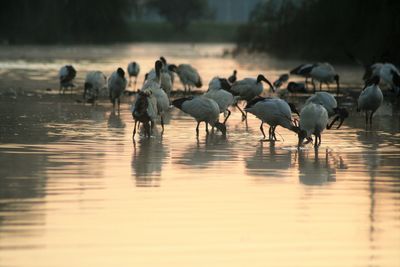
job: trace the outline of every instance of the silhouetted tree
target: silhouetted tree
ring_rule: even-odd
[[[208,8],[207,1],[203,0],[165,0],[149,0],[147,4],[149,8],[154,9],[163,17],[169,22],[179,31],[185,31],[191,22],[192,21],[203,17],[207,14]]]
[[[334,0],[309,0],[299,1],[287,0],[277,1],[271,0],[258,6],[248,23],[240,28],[238,36],[239,47],[253,50],[268,51],[281,56],[299,57],[314,60],[322,60],[341,61],[346,60],[346,52],[350,52],[361,58],[366,62],[378,61],[390,61],[400,64],[400,54],[397,49],[400,45],[400,2],[395,0]]]

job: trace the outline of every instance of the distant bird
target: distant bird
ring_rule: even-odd
[[[191,92],[191,88],[194,86],[198,88],[202,87],[202,81],[200,76],[198,72],[195,68],[188,64],[180,64],[177,68],[177,73],[184,87],[184,90],[185,94],[188,90],[189,94]]]
[[[155,63],[155,71],[156,75],[155,78],[151,78],[150,75],[145,83],[142,88],[142,91],[151,91],[152,95],[155,97],[156,101],[157,108],[157,112],[160,117],[162,129],[162,133],[164,130],[164,117],[165,113],[169,110],[169,104],[170,104],[168,96],[164,90],[162,90],[161,85],[161,80],[160,82],[161,76],[162,63],[159,59]]]
[[[77,73],[75,69],[72,65],[66,65],[62,67],[61,67],[59,71],[59,79],[60,83],[59,92],[61,95],[61,91],[64,95],[66,89],[67,91],[69,87],[70,88],[72,94],[72,89],[74,86],[73,81],[76,76]]]
[[[287,90],[291,93],[307,93],[307,90],[305,84],[303,83],[289,82],[287,86]]]
[[[156,102],[154,102],[155,98],[152,99],[152,95],[151,91],[143,91],[139,90],[137,96],[136,100],[132,107],[132,116],[135,122],[132,137],[134,141],[137,127],[142,123],[145,130],[145,134],[150,138],[151,134],[151,129],[153,128],[154,122],[157,116]]]
[[[100,71],[92,71],[88,73],[87,74],[85,80],[83,97],[85,101],[85,102],[94,104],[97,99],[99,95],[101,95],[104,90],[106,90],[107,86],[107,77]]]
[[[315,134],[315,141],[314,145],[316,149],[321,143],[321,134],[327,126],[328,120],[328,113],[326,109],[322,105],[313,103],[312,102],[304,106],[300,114],[300,119],[299,126],[300,130],[298,134],[298,146],[300,147],[303,143],[304,138],[308,139],[307,143],[311,141],[310,135]]]
[[[117,71],[113,72],[108,81],[109,96],[110,100],[113,105],[113,112],[115,109],[115,103],[118,102],[118,115],[120,112],[120,97],[121,95],[124,91],[126,87],[127,83],[127,81],[125,77],[125,73],[123,69],[118,67]]]
[[[365,87],[361,93],[358,99],[357,111],[365,111],[366,117],[366,125],[370,124],[371,126],[372,124],[372,119],[373,115],[376,111],[381,105],[383,101],[383,95],[381,90],[379,87],[380,77],[378,76],[373,76],[367,83]],[[371,111],[370,115],[368,116],[368,111]]]
[[[337,91],[336,92],[338,96],[339,92],[339,87],[340,89],[339,80],[339,76],[332,65],[326,62],[324,63],[319,63],[317,66],[313,67],[310,73],[310,77],[312,78],[313,89],[315,94],[316,89],[315,84],[315,80],[319,81],[320,87],[320,92],[322,88],[322,84],[325,83],[329,90],[329,83],[336,82],[337,87]]]
[[[261,82],[263,81],[267,83],[270,87],[273,92],[275,92],[275,90],[273,86],[268,79],[266,79],[264,75],[260,74],[259,74],[256,79],[252,78],[246,78],[242,80],[237,81],[233,84],[232,85],[230,90],[231,92],[234,96],[238,96],[238,99],[246,101],[246,103],[250,101],[261,94],[263,91],[263,86]],[[242,114],[242,119],[244,120],[246,119],[246,115],[243,111],[238,105],[237,102],[235,105],[239,110]]]
[[[337,102],[334,96],[331,94],[327,92],[316,92],[315,94],[311,96],[306,100],[305,105],[310,104],[308,103],[313,103],[322,105],[327,111],[328,112],[328,116],[331,117],[336,116],[328,126],[327,128],[330,129],[336,121],[340,119],[340,122],[337,128],[338,129],[339,129],[344,121],[349,115],[348,111],[344,108],[342,108],[338,107]]]
[[[134,91],[136,90],[137,78],[140,72],[140,65],[136,62],[134,61],[129,63],[127,69],[129,77],[129,82],[128,86],[132,85],[131,84],[131,78],[133,77],[135,78],[134,85]]]
[[[386,86],[390,89],[398,96],[400,93],[400,72],[397,67],[390,63],[376,63],[365,67],[367,68],[366,69],[366,70],[363,77],[364,81],[367,82],[374,76],[379,76],[380,78],[380,83]]]
[[[289,78],[289,74],[282,74],[275,82],[274,80],[273,86],[276,88],[280,88],[283,84],[283,83],[287,82]]]
[[[234,103],[234,99],[233,95],[229,92],[230,88],[230,85],[226,79],[217,77],[214,77],[210,82],[208,91],[204,94],[202,95],[204,96],[214,100],[218,105],[220,110],[220,113],[224,113],[224,115],[226,111],[227,114],[223,123],[225,125],[227,120],[231,114],[229,107]]]
[[[246,111],[251,113],[261,120],[262,122],[260,126],[260,129],[263,135],[263,140],[265,140],[266,136],[263,129],[263,124],[266,123],[270,125],[269,136],[267,140],[272,141],[277,140],[275,134],[275,130],[277,126],[281,126],[296,133],[299,133],[299,128],[293,123],[292,119],[291,110],[291,106],[285,101],[281,99],[277,98],[270,98],[258,97],[248,102],[245,108]]]
[[[318,65],[314,63],[305,63],[307,64],[302,64],[298,66],[290,71],[290,74],[300,76],[305,78],[305,87],[307,87],[308,82],[309,84],[308,80],[311,76],[310,74],[312,69],[316,66]]]
[[[208,128],[209,123],[213,128],[214,126],[224,135],[226,135],[226,126],[218,121],[219,117],[220,110],[217,103],[213,100],[209,98],[202,96],[198,97],[192,98],[193,97],[188,98],[186,97],[177,99],[171,102],[173,105],[194,118],[197,122],[196,133],[198,137],[199,133],[199,126],[201,122],[205,122],[206,126],[206,130],[207,134],[209,133]]]
[[[236,82],[237,78],[237,70],[234,70],[232,75],[231,76],[230,75],[228,79],[229,83],[234,84],[232,83]]]

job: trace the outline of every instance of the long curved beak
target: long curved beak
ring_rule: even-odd
[[[329,125],[327,125],[327,129],[331,129],[331,128],[334,124],[340,117],[339,115],[335,117]],[[342,121],[341,121],[340,125],[344,122]]]
[[[270,87],[273,92],[275,92],[275,89],[271,82],[267,79],[266,78],[262,80],[265,81]]]

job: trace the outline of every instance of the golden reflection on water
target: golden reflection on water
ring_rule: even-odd
[[[260,142],[259,120],[249,116],[247,129],[238,111],[234,110],[228,122],[228,135],[226,139],[217,134],[207,136],[202,127],[198,139],[195,134],[195,121],[176,109],[172,109],[166,121],[165,133],[161,136],[159,123],[153,138],[139,138],[133,143],[131,138],[133,124],[128,103],[123,103],[120,117],[112,112],[110,104],[104,100],[94,107],[75,103],[73,98],[45,96],[41,99],[23,98],[11,103],[7,98],[1,98],[2,128],[0,151],[0,266],[7,266],[300,266],[400,266],[399,186],[400,170],[400,145],[399,122],[384,110],[378,113],[373,130],[365,130],[363,116],[353,112],[342,129],[323,132],[322,145],[317,152],[312,146],[296,150],[297,138],[292,132],[278,128],[281,141],[273,143]],[[240,73],[256,73],[258,69],[248,69],[237,65],[236,60],[216,58],[218,47],[210,46],[182,52],[182,59],[196,61],[210,78],[215,73],[228,72],[225,63],[238,68]],[[143,50],[150,54],[158,51],[153,45],[148,48],[133,47],[131,52]],[[150,67],[153,59],[143,56]],[[165,51],[174,55],[169,45]],[[281,71],[273,68],[272,73]]]

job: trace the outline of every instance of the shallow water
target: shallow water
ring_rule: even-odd
[[[162,53],[172,62],[194,62],[206,82],[214,75],[226,76],[236,67],[242,76],[264,72],[272,79],[292,66],[293,62],[261,61],[220,57],[226,45],[183,45],[179,46],[146,44],[129,46],[56,48],[26,47],[13,48],[7,52],[0,48],[1,90],[6,93],[10,87],[37,90],[32,94],[3,94],[0,99],[0,266],[289,266],[400,266],[400,136],[399,107],[387,100],[375,117],[372,129],[365,129],[363,116],[355,112],[351,98],[344,98],[343,103],[351,109],[351,115],[341,129],[325,131],[322,136],[322,145],[316,152],[312,146],[296,150],[297,137],[291,132],[278,127],[278,143],[260,142],[259,120],[250,115],[246,126],[237,110],[233,110],[228,126],[228,138],[222,138],[219,133],[206,135],[202,124],[199,139],[195,134],[195,121],[173,107],[170,111],[163,136],[159,124],[153,138],[138,137],[132,142],[133,122],[128,108],[134,97],[125,97],[120,116],[111,112],[111,105],[104,99],[96,106],[77,104],[75,95],[58,96],[55,76],[60,65],[72,61],[80,72],[78,82],[82,81],[85,70],[100,69],[109,74],[117,65],[127,65],[129,54],[142,64],[142,71],[151,67],[153,59]],[[361,71],[341,66],[347,85],[359,81]],[[292,101],[302,103],[304,98],[293,97]],[[43,95],[45,87],[55,89]]]

